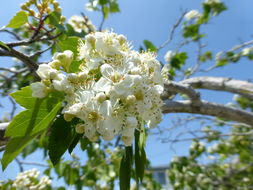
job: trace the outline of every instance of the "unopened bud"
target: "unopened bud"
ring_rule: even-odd
[[[75,128],[76,133],[81,134],[83,134],[85,131],[85,125],[83,124],[77,124]]]
[[[61,66],[61,64],[59,60],[54,60],[48,64],[54,69],[59,70],[60,66]]]
[[[65,113],[64,115],[64,119],[67,121],[71,121],[75,116],[71,114]]]
[[[36,13],[34,12],[36,11],[30,10],[29,11],[30,16],[35,16]]]
[[[136,97],[133,95],[128,95],[126,99],[126,103],[129,104],[134,104],[136,101]]]
[[[121,45],[125,43],[126,41],[126,37],[123,35],[119,35],[118,38],[119,42]]]
[[[101,92],[96,95],[96,100],[100,103],[104,102],[106,99],[106,95],[103,93]]]
[[[90,35],[86,36],[86,41],[90,44],[93,49],[95,49],[96,45],[96,38],[94,36]]]
[[[68,80],[71,82],[75,83],[78,82],[78,75],[74,73],[70,73],[68,76]]]
[[[21,4],[21,9],[26,10],[28,10],[28,8],[26,4]]]
[[[87,74],[84,72],[80,72],[78,75],[80,81],[82,81],[82,82],[86,80],[87,78]]]
[[[61,16],[60,19],[61,24],[62,23],[66,21],[66,17],[65,16]]]

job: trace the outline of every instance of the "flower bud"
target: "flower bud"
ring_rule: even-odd
[[[106,99],[106,95],[103,93],[101,92],[96,95],[96,100],[100,103],[104,102]]]
[[[36,15],[35,11],[31,10],[29,10],[29,14],[30,16],[34,16],[35,18],[35,13]]]
[[[53,61],[49,63],[49,67],[50,66],[54,69],[59,70],[59,69],[61,65],[60,61],[58,60],[53,60]]]
[[[87,77],[87,73],[83,72],[79,72],[81,73],[78,73],[79,80],[83,82],[84,81],[86,80],[88,76]]]
[[[66,17],[65,16],[61,16],[60,19],[61,24],[62,23],[66,21]]]
[[[64,116],[65,121],[71,121],[75,116],[71,114],[65,113]]]
[[[87,35],[86,37],[86,41],[90,44],[93,49],[95,49],[96,45],[96,38],[95,37],[91,35]]]
[[[74,73],[70,73],[68,76],[68,80],[71,82],[75,83],[78,82],[78,75]]]
[[[85,125],[80,123],[76,125],[75,129],[76,133],[81,134],[83,134],[85,131]]]
[[[28,8],[26,4],[24,3],[25,4],[21,4],[21,9],[26,10],[28,10]]]
[[[135,103],[136,101],[136,97],[133,95],[128,95],[126,99],[126,103],[130,105]]]
[[[126,37],[123,35],[119,35],[118,38],[120,45],[124,44],[126,41]]]

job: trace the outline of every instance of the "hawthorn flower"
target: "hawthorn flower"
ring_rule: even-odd
[[[75,31],[81,33],[83,30],[86,33],[93,32],[97,29],[96,28],[88,18],[89,17],[83,16],[79,16],[75,15],[73,16],[68,20],[68,24],[70,24]]]
[[[19,190],[19,189],[21,190],[25,189],[30,190],[44,190],[48,189],[48,186],[50,186],[52,181],[50,180],[48,176],[42,176],[41,179],[38,179],[40,172],[36,169],[32,169],[19,173],[18,175],[14,181],[13,186],[14,187]]]
[[[42,98],[46,97],[49,92],[48,88],[47,87],[47,86],[40,82],[35,82],[37,83],[33,83],[31,84],[32,92],[32,96],[38,98]]]
[[[62,53],[56,53],[53,58],[52,62],[40,68],[39,72],[43,79],[46,88],[64,93],[65,97],[65,103],[62,112],[66,121],[70,121],[74,118],[78,118],[80,122],[75,128],[77,133],[82,134],[91,141],[95,141],[100,137],[108,141],[112,140],[115,136],[120,135],[125,146],[131,146],[134,136],[134,131],[139,129],[143,122],[147,127],[152,128],[157,126],[161,122],[162,114],[161,108],[163,104],[160,96],[163,91],[163,78],[161,72],[161,66],[152,52],[139,52],[132,50],[125,36],[116,34],[112,32],[106,31],[104,32],[97,32],[88,34],[78,47],[78,58],[81,63],[77,72],[73,73],[69,73],[69,67],[73,59],[73,53],[67,50]],[[175,55],[172,51],[171,55]]]
[[[195,19],[201,16],[201,15],[198,10],[192,10],[188,12],[187,12],[184,17],[185,17],[185,19],[189,21],[190,20]]]
[[[170,50],[168,51],[167,52],[164,57],[164,60],[168,63],[170,63],[171,60],[175,54],[175,52],[174,52]]]

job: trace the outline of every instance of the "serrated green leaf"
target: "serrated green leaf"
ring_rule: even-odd
[[[17,12],[15,16],[11,19],[9,23],[6,27],[13,28],[18,28],[27,23],[28,21],[28,13],[24,11],[21,11]]]
[[[4,43],[0,41],[0,45],[7,49],[9,52],[10,50],[10,48]]]
[[[55,165],[59,162],[61,157],[68,149],[73,141],[73,140],[75,137],[75,132],[73,127],[71,127],[71,122],[69,122],[65,121],[64,117],[62,115],[58,118],[57,118],[51,127],[52,129],[49,139],[49,146],[48,144],[49,155],[51,162]]]
[[[128,190],[130,189],[131,171],[132,165],[132,161],[133,153],[132,146],[128,146],[130,147],[125,147],[125,153],[122,158],[120,165],[120,171],[119,175],[120,185],[120,190]]]
[[[78,47],[81,41],[81,39],[77,37],[73,37],[73,36],[71,37],[67,37],[66,39],[59,41],[59,43],[57,45],[60,50],[60,51],[71,50],[74,54],[74,59],[70,66],[70,72],[74,72],[78,71],[79,67],[82,62],[78,60]]]
[[[24,137],[19,137],[10,139],[10,140],[7,145],[5,149],[5,151],[3,157],[1,161],[3,171],[6,167],[7,167],[9,163],[13,161],[13,160],[26,146],[30,142],[37,136],[41,133],[39,133],[32,136],[28,135]]]
[[[8,137],[20,137],[28,135],[32,136],[41,131],[45,130],[51,123],[55,117],[58,112],[61,108],[63,97],[58,94],[52,93],[47,98],[39,99],[32,97],[32,92],[30,87],[26,87],[12,94],[12,97],[14,97],[20,105],[24,106],[28,110],[24,110],[14,117],[12,121],[7,128],[5,134]],[[22,94],[24,95],[22,100]]]
[[[157,52],[157,49],[155,45],[151,42],[147,40],[144,40],[143,42],[147,50],[154,52]]]

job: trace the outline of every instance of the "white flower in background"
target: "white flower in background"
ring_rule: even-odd
[[[218,52],[215,57],[215,60],[218,61],[222,58],[223,54],[223,52]]]
[[[195,19],[201,16],[201,12],[200,14],[198,10],[192,10],[188,12],[187,12],[184,17],[185,19],[189,21],[190,20]]]
[[[160,95],[163,91],[163,79],[161,73],[161,65],[156,59],[155,55],[150,52],[144,52],[140,53],[132,50],[125,36],[116,34],[112,32],[107,31],[92,33],[86,35],[84,42],[80,42],[78,49],[79,53],[78,59],[82,62],[79,67],[79,71],[75,73],[69,73],[67,68],[70,67],[73,60],[73,53],[69,51],[55,54],[52,62],[38,69],[44,81],[43,85],[50,90],[62,91],[65,95],[65,105],[62,112],[66,121],[70,121],[74,118],[80,118],[80,123],[76,125],[76,132],[82,134],[91,141],[95,141],[100,137],[108,141],[112,140],[116,135],[121,135],[125,146],[130,146],[134,138],[134,131],[139,129],[144,122],[147,127],[152,128],[157,126],[161,122],[162,116],[161,108],[163,104]],[[41,90],[37,88],[33,88],[33,94],[35,95]],[[53,71],[57,74],[51,77]],[[171,56],[175,54],[171,51]]]
[[[222,2],[219,0],[206,0],[205,3],[207,4],[220,3]]]
[[[168,63],[170,63],[171,59],[175,56],[175,52],[174,52],[170,50],[168,51],[167,52],[164,57],[164,60]]]
[[[44,190],[48,189],[47,187],[51,185],[51,181],[48,176],[42,176],[41,179],[38,179],[40,172],[36,169],[33,169],[29,170],[19,173],[17,177],[16,178],[13,183],[13,187],[16,187],[17,190]]]
[[[247,56],[253,52],[253,47],[246,47],[248,48],[244,48],[242,51],[242,55],[244,56]]]
[[[31,84],[32,92],[32,96],[38,98],[42,98],[46,97],[49,92],[48,87],[42,83],[40,82],[35,82],[37,83],[33,83]]]
[[[83,30],[86,33],[88,33],[96,31],[96,28],[88,18],[89,17],[83,16],[79,16],[75,15],[73,16],[68,20],[68,24],[70,24],[75,31],[81,33]]]

